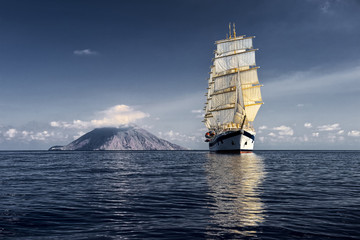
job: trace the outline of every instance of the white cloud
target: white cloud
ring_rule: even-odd
[[[334,143],[339,141],[343,141],[346,139],[342,136],[337,136],[332,134],[328,134],[327,138],[329,141],[330,142]]]
[[[190,111],[193,113],[197,113],[198,114],[194,117],[199,118],[204,118],[205,114],[204,115],[203,110],[194,110]]]
[[[290,127],[283,125],[278,127],[273,128],[273,130],[276,130],[280,132],[278,134],[282,136],[288,135],[286,136],[292,136],[294,133],[293,129]]]
[[[342,135],[344,132],[344,130],[341,130],[337,132],[337,135]]]
[[[21,135],[18,136],[17,140],[21,140],[30,141],[34,140],[37,141],[44,141],[49,139],[55,137],[55,132],[51,131],[52,132],[45,130],[37,132],[24,130],[22,132],[21,130]]]
[[[163,135],[170,137],[178,136],[180,134],[177,132],[175,132],[171,130],[167,132]]]
[[[263,130],[267,129],[267,126],[263,125],[264,126],[260,126],[259,129],[259,130]]]
[[[18,132],[16,129],[12,128],[10,129],[4,133],[4,136],[8,139],[14,138]]]
[[[338,94],[342,92],[346,92],[351,90],[351,88],[339,87],[346,85],[352,85],[357,86],[360,73],[360,66],[345,68],[339,70],[332,70],[316,68],[305,72],[296,72],[289,75],[288,73],[280,76],[275,76],[273,80],[270,80],[268,84],[267,83],[268,94],[267,98],[282,98],[286,96],[291,96],[293,97],[297,95],[308,94],[323,94],[326,89],[327,94],[328,93],[334,92]],[[323,72],[328,71],[325,73]]]
[[[276,134],[272,132],[267,135],[274,137],[276,136]]]
[[[30,136],[31,140],[34,140],[43,141],[50,137],[54,136],[54,132],[49,132],[45,130],[45,131],[34,133],[33,132]]]
[[[49,123],[51,124],[50,125],[53,127],[61,127],[62,124],[59,122],[53,121]]]
[[[311,134],[313,135],[311,136],[315,137],[319,137],[319,132],[315,132]]]
[[[297,104],[297,107],[304,107],[304,104]]]
[[[303,137],[303,141],[306,142],[310,141],[309,140],[309,139],[305,134]]]
[[[202,113],[204,111],[200,110],[193,110],[190,112],[195,113]]]
[[[171,131],[163,132],[158,132],[158,134],[160,137],[170,141],[190,141],[188,140],[195,142],[200,142],[200,141],[202,138],[198,136],[192,135],[191,136],[170,130]]]
[[[74,141],[75,140],[79,138],[85,134],[85,132],[81,131],[76,134],[78,135],[73,136]]]
[[[99,54],[95,51],[88,49],[85,49],[81,50],[76,50],[72,53],[74,53],[74,55],[83,56],[95,55]]]
[[[312,124],[310,123],[306,123],[305,122],[304,127],[308,128],[312,128]]]
[[[22,131],[22,136],[25,138],[33,132],[25,131],[26,130]]]
[[[50,126],[54,127],[65,128],[76,128],[80,129],[81,128],[86,128],[91,127],[91,122],[89,122],[78,120],[73,120],[73,122],[69,123],[70,122],[58,121],[54,121],[50,122]]]
[[[140,119],[151,116],[149,114],[139,111],[137,111],[131,107],[126,105],[116,105],[106,110],[101,112],[105,116],[101,119],[95,120],[90,121],[95,126],[101,127],[102,126],[115,126],[123,124],[127,124],[132,123],[137,120]]]
[[[155,127],[153,125],[143,124],[141,124],[141,128],[149,130],[153,129]]]
[[[360,131],[354,130],[350,131],[349,131],[347,135],[353,137],[360,137]]]
[[[64,137],[61,132],[57,133],[53,131],[43,130],[36,131],[28,130],[17,130],[13,128],[7,130],[4,134],[5,139],[10,142],[28,142],[26,143],[33,141],[47,141],[53,139],[53,140],[58,139],[63,139]]]
[[[52,121],[50,124],[53,127],[69,128],[82,129],[90,128],[105,127],[116,127],[120,125],[124,125],[132,123],[138,120],[149,116],[149,114],[136,110],[129,106],[125,105],[116,105],[104,111],[99,112],[100,117],[98,119],[94,119],[89,121],[77,120],[73,120],[73,122]]]
[[[335,124],[322,125],[317,127],[318,131],[336,131],[340,130],[340,125],[339,123],[335,123]]]

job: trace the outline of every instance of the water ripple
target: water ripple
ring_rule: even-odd
[[[332,152],[260,151],[254,154],[235,155],[223,154],[212,154],[206,151],[161,151],[115,152],[0,152],[0,239],[7,239],[358,239],[360,235],[358,224],[360,220],[360,190],[358,186],[360,179],[360,152]]]

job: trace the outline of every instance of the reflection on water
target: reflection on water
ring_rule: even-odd
[[[209,153],[208,157],[209,159],[206,164],[207,178],[210,189],[209,194],[215,199],[215,204],[211,209],[213,216],[212,223],[220,228],[220,232],[237,233],[247,236],[255,236],[254,228],[264,221],[263,204],[259,195],[262,189],[258,189],[264,178],[264,172],[263,159],[259,156],[253,153],[243,154],[217,154]]]

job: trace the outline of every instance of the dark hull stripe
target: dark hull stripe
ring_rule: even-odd
[[[255,140],[255,136],[246,131],[244,131],[243,135],[244,135],[249,138],[253,140],[254,141]]]
[[[226,134],[220,136],[215,138],[213,141],[209,142],[209,146],[211,147],[218,143],[219,141],[223,141],[224,140],[232,137],[241,135],[241,131],[239,130],[240,131],[236,131]],[[253,140],[255,139],[254,135],[251,134],[246,131],[244,131],[243,135]]]

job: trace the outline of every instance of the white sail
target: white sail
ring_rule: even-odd
[[[259,82],[257,72],[257,68],[252,68],[252,69],[244,71],[239,73],[239,76],[241,80],[241,84],[243,85],[252,84],[259,84]]]
[[[204,122],[207,128],[221,132],[226,130],[230,127],[239,129],[243,126],[248,129],[250,128],[262,103],[262,100],[260,88],[261,86],[258,79],[255,57],[255,49],[253,49],[252,37],[245,38],[244,36],[236,37],[235,34],[228,39],[216,42],[217,48],[215,56],[208,81],[207,101],[206,101]]]
[[[253,86],[245,88],[242,89],[243,94],[244,104],[245,106],[249,104],[252,104],[256,102],[261,102],[262,100],[260,89],[261,85],[257,85]]]
[[[236,86],[238,77],[237,74],[238,73],[232,73],[234,74],[225,75],[218,77],[214,79],[214,90],[217,91],[231,87]]]
[[[228,108],[230,109],[225,109],[217,111],[215,111],[212,113],[214,117],[215,122],[217,127],[227,123],[232,122],[232,121],[234,117],[234,109],[232,108]]]
[[[253,48],[252,43],[252,38],[240,38],[242,39],[235,40],[231,40],[219,42],[217,45],[217,51],[216,51],[218,55],[222,55],[222,54],[227,52],[245,49],[249,49]]]
[[[236,92],[234,91],[230,91],[232,92],[228,92],[219,94],[212,95],[211,104],[212,110],[220,109],[222,108],[226,108],[227,106],[227,104],[235,104],[236,100]]]
[[[245,109],[246,115],[246,119],[251,122],[253,122],[262,103],[257,103],[259,104],[251,105],[247,106]]]
[[[260,90],[261,85],[254,85],[256,86],[246,87],[242,89],[244,102],[246,115],[247,120],[251,122],[255,119],[257,113],[262,103],[261,91]]]
[[[231,69],[236,68],[247,66],[252,66],[256,65],[255,58],[255,51],[248,51],[250,52],[246,52],[238,54],[230,55],[228,56],[215,58],[214,62],[215,68],[215,72],[218,73]]]
[[[240,75],[239,71],[237,74],[238,78],[238,85],[236,95],[237,93],[237,100],[234,117],[233,122],[239,124],[241,124],[242,123],[245,116],[244,105],[243,97],[243,93],[241,88],[241,84],[239,76],[241,76]]]
[[[209,129],[216,129],[217,127],[216,119],[213,117],[208,119],[210,120],[208,121],[209,125]]]

